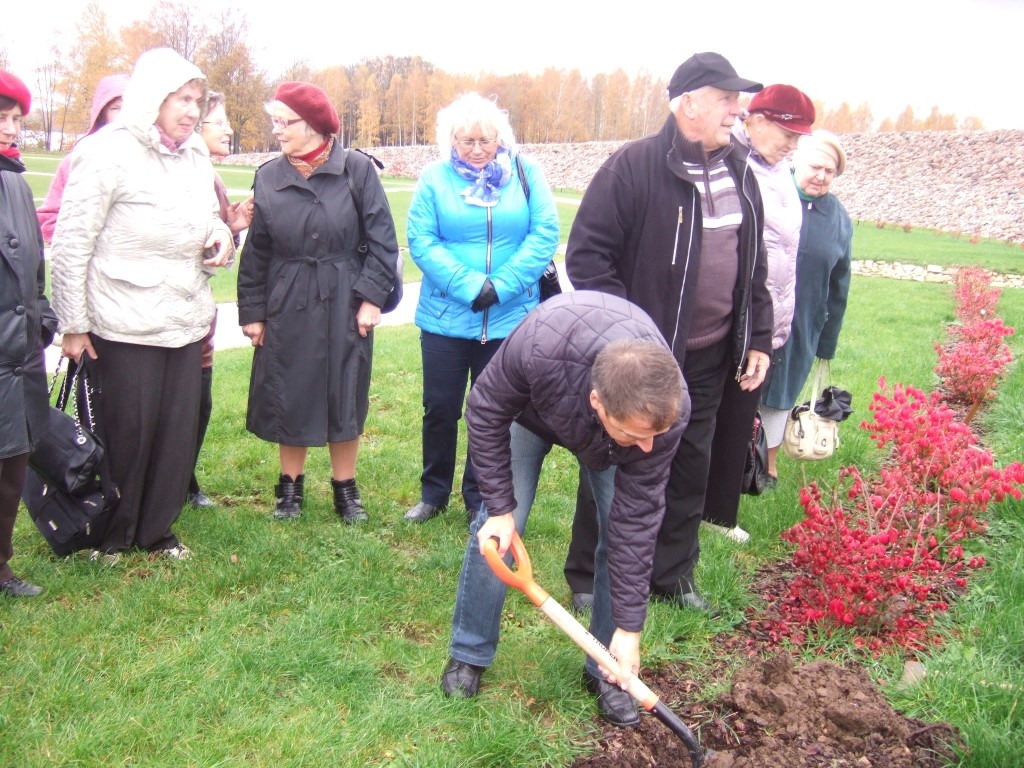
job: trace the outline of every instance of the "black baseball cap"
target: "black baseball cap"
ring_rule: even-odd
[[[712,52],[696,53],[681,64],[674,73],[668,87],[668,96],[670,100],[683,93],[693,91],[704,86],[713,86],[722,90],[755,93],[762,90],[763,84],[739,77],[729,61],[719,54]]]

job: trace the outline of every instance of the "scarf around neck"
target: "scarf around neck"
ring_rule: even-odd
[[[12,144],[8,149],[0,150],[0,154],[4,156],[15,160],[20,159],[20,151],[17,144]]]
[[[332,136],[325,139],[324,143],[310,153],[297,157],[288,156],[288,161],[304,178],[308,179],[316,169],[323,165],[330,156],[334,143],[334,137]]]
[[[463,179],[470,182],[469,186],[461,193],[467,204],[488,207],[496,206],[500,199],[500,190],[510,182],[512,169],[511,155],[505,147],[499,148],[494,159],[483,168],[479,169],[460,159],[456,148],[452,146],[450,160],[453,170]]]

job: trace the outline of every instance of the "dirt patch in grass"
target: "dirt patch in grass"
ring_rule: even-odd
[[[709,674],[703,669],[699,680],[684,666],[672,666],[644,675],[645,681],[693,731],[709,754],[704,764],[709,768],[940,768],[954,763],[963,741],[949,723],[925,723],[896,712],[864,669],[855,665],[848,668],[823,660],[801,665],[788,653],[772,647],[759,630],[759,621],[752,619],[734,631],[714,638],[723,658],[751,657],[738,671],[723,661]],[[691,764],[685,745],[664,725],[644,711],[638,728],[622,730],[606,724],[593,754],[575,761],[572,768],[688,768]],[[761,572],[756,590],[762,596],[786,583],[775,574]],[[701,689],[729,690],[714,699],[701,698]]]

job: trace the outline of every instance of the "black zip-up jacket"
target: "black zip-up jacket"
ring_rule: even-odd
[[[535,309],[509,335],[470,391],[466,412],[470,451],[484,501],[491,516],[512,512],[516,506],[513,488],[509,429],[513,420],[545,439],[569,450],[588,468],[599,471],[617,464],[614,495],[609,516],[608,549],[613,618],[617,627],[639,632],[645,620],[656,537],[665,511],[665,488],[671,463],[691,410],[686,389],[679,421],[665,433],[655,437],[652,450],[645,454],[638,446],[623,447],[609,437],[590,402],[591,370],[596,354],[612,340],[623,338],[650,339],[665,343],[650,317],[630,302],[604,293],[575,291],[550,298]]]
[[[660,132],[624,145],[603,164],[592,180],[583,198],[568,240],[566,260],[567,273],[575,288],[613,293],[637,304],[652,316],[682,367],[694,307],[703,229],[700,195],[683,167],[683,158],[703,155],[699,145],[688,142],[681,134],[671,113]],[[772,305],[766,285],[767,261],[763,243],[763,211],[759,189],[753,172],[747,166],[745,149],[734,142],[724,161],[736,185],[743,213],[739,234],[739,277],[733,295],[733,361],[739,373],[751,348],[771,355]]]

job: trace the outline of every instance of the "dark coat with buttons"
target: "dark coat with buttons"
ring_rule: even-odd
[[[600,471],[616,465],[614,496],[609,515],[608,550],[613,617],[617,627],[639,632],[645,620],[655,543],[665,509],[665,489],[670,466],[691,411],[686,389],[680,418],[671,429],[655,438],[649,454],[635,446],[623,447],[609,437],[590,402],[592,365],[599,351],[612,340],[627,338],[653,339],[668,347],[651,318],[636,305],[610,294],[577,290],[551,298],[532,311],[506,339],[472,388],[466,410],[470,450],[480,489],[489,514],[498,515],[514,511],[516,504],[513,490],[509,428],[513,420],[547,440],[571,451],[585,467]]]
[[[382,307],[391,290],[397,267],[398,249],[395,228],[384,190],[369,158],[358,152],[348,152],[336,141],[327,161],[305,179],[283,155],[258,168],[254,182],[254,216],[248,232],[238,276],[239,324],[265,322],[264,345],[255,349],[250,385],[247,428],[263,440],[295,446],[316,446],[353,439],[361,435],[368,410],[373,334],[361,338],[355,318],[363,299]],[[357,249],[364,235],[369,250],[364,257]]]
[[[45,274],[43,259],[43,242],[35,212],[32,192],[21,175],[25,167],[17,160],[0,156],[0,460],[28,452],[48,427],[48,396],[43,350],[52,340],[58,322],[44,293]]]

